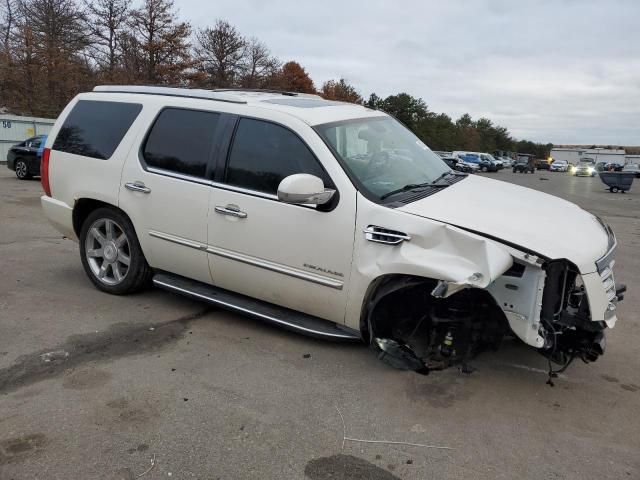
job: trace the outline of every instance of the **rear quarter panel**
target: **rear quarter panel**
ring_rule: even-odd
[[[106,160],[87,157],[54,150],[53,146],[64,120],[78,100],[100,100],[117,101],[142,104],[144,109],[144,102],[114,94],[87,93],[79,95],[68,104],[56,121],[47,139],[46,147],[51,149],[49,165],[49,174],[52,196],[56,200],[63,202],[72,208],[79,199],[88,198],[99,200],[118,207],[118,197],[120,186],[121,173],[126,158],[141,127],[140,119],[144,116],[139,114],[110,158]]]

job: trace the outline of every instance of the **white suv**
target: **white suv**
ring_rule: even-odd
[[[326,101],[317,96],[277,92],[172,89],[160,87],[111,86],[78,95],[62,112],[47,140],[42,162],[43,212],[63,235],[79,240],[81,261],[94,286],[111,294],[127,294],[152,284],[307,334],[330,339],[364,340],[385,360],[400,368],[433,370],[464,363],[483,348],[496,346],[504,334],[513,334],[562,366],[575,357],[593,361],[604,351],[604,329],[614,326],[616,305],[625,289],[614,284],[612,269],[616,241],[611,229],[596,217],[562,199],[510,184],[454,172],[424,144],[391,116],[357,105]],[[493,208],[474,208],[480,200]]]

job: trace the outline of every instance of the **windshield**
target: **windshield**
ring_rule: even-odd
[[[376,117],[355,120],[351,120],[321,125],[315,127],[320,136],[329,144],[353,177],[371,194],[379,198],[391,192],[412,184],[431,183],[451,170],[445,162],[412,133],[392,117]]]
[[[567,161],[563,160],[557,160],[552,163],[554,163],[558,165],[566,165],[567,163]]]
[[[628,164],[623,167],[624,170],[638,170],[640,167],[639,165],[635,164]]]

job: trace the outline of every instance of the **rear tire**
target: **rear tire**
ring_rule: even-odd
[[[98,289],[111,294],[122,295],[138,291],[149,285],[153,273],[145,258],[136,235],[133,225],[127,216],[120,211],[113,208],[106,207],[97,209],[90,213],[84,222],[79,236],[81,260],[87,276]]]
[[[610,190],[613,193],[617,193],[619,191],[618,187],[611,187]]]
[[[15,162],[15,172],[18,179],[23,180],[27,180],[31,178],[32,177],[30,173],[29,172],[28,166],[24,160],[20,159]]]

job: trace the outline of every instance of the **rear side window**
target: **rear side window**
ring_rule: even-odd
[[[143,150],[143,157],[148,166],[196,177],[205,177],[208,162],[212,152],[214,134],[219,120],[220,114],[212,112],[206,112],[173,108],[167,108],[160,113],[149,134]]]
[[[326,185],[330,185],[330,180],[315,157],[299,137],[289,130],[281,126],[268,122],[252,119],[242,118],[236,131],[228,162],[225,180],[227,184],[276,195],[278,185],[282,179],[290,175],[300,173],[307,173],[317,176],[323,180]]]
[[[65,120],[53,144],[53,150],[100,159],[109,159],[143,107],[139,104],[116,102],[80,100],[75,105]]]

